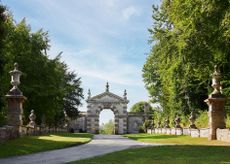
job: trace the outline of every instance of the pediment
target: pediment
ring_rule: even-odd
[[[121,97],[117,95],[110,92],[104,92],[104,93],[94,96],[87,100],[87,102],[91,102],[106,103],[128,103],[128,100]]]

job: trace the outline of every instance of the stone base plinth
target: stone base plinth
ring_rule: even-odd
[[[22,114],[23,116],[23,107],[22,109],[23,102],[27,99],[22,95],[6,95],[7,100],[8,104],[7,119],[7,125],[12,126],[16,127],[15,128],[23,125]]]
[[[226,127],[225,120],[225,116],[224,107],[226,100],[226,99],[223,95],[219,94],[220,95],[210,95],[208,99],[207,99],[204,101],[208,104],[209,108],[208,114],[209,118],[209,137],[208,135],[209,140],[216,140],[216,132],[217,128],[224,129]]]

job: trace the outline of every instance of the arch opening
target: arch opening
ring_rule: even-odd
[[[110,134],[115,134],[115,116],[114,112],[110,109],[105,109],[101,110],[101,111],[99,115],[99,133],[102,134],[107,134],[112,135]]]

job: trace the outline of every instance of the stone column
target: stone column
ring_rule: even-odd
[[[212,86],[214,89],[214,90],[205,101],[209,107],[208,115],[209,119],[209,126],[210,130],[209,135],[209,140],[215,140],[216,138],[216,132],[217,128],[224,128],[226,127],[225,120],[225,116],[224,107],[226,100],[227,100],[225,96],[221,94],[220,89],[220,80],[221,76],[220,72],[215,65],[215,70],[213,74],[212,75]]]
[[[115,128],[114,132],[115,134],[119,134],[119,120],[118,115],[115,115]]]
[[[20,126],[24,125],[23,124],[22,115],[23,117],[23,103],[26,99],[27,98],[23,96],[23,94],[18,87],[18,86],[20,83],[20,77],[21,73],[18,69],[18,65],[16,62],[14,65],[14,70],[12,71],[10,71],[11,79],[11,83],[13,86],[13,87],[8,93],[6,96],[8,109],[7,114],[7,125],[12,126],[14,127],[18,134],[19,135],[20,130]]]
[[[22,126],[23,124],[22,115],[23,117],[23,104],[26,98],[23,96],[10,95],[6,95],[8,108],[7,115],[7,125],[17,127]]]

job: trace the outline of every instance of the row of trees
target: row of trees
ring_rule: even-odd
[[[190,113],[192,109],[198,110],[206,110],[207,106],[204,102],[204,100],[211,91],[211,78],[210,76],[213,72],[214,65],[218,65],[223,76],[222,78],[223,92],[226,96],[230,97],[230,9],[230,2],[227,0],[214,0],[210,1],[196,0],[163,0],[160,7],[153,6],[153,25],[149,30],[151,37],[150,43],[152,44],[152,48],[143,67],[143,78],[147,89],[151,97],[151,101],[154,103],[158,103],[162,109],[161,117],[167,116],[175,117],[175,114],[186,116]],[[229,108],[226,112],[230,112]]]
[[[28,99],[24,104],[25,124],[31,110],[34,109],[35,113],[37,116],[37,122],[41,123],[42,120],[46,120],[46,123],[50,125],[56,125],[63,121],[64,116],[63,111],[64,109],[69,117],[76,117],[78,114],[77,106],[81,105],[81,100],[83,97],[83,90],[81,87],[81,81],[75,72],[69,71],[67,65],[61,61],[61,54],[58,54],[54,59],[50,59],[46,52],[50,48],[48,33],[42,30],[42,29],[36,32],[32,32],[30,26],[26,24],[25,18],[20,23],[16,24],[11,14],[4,5],[0,4],[0,121],[3,125],[6,115],[6,107],[5,94],[11,89],[9,71],[12,70],[15,62],[19,63],[19,68],[23,73],[21,80],[22,82],[20,88]]]

